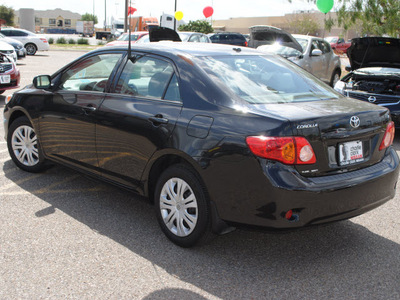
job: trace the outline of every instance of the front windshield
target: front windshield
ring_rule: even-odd
[[[306,51],[308,44],[308,39],[302,38],[295,38],[296,40],[301,46],[303,50],[303,52]]]
[[[257,49],[259,49],[264,52],[277,54],[281,55],[285,57],[296,57],[301,55],[302,53],[298,50],[291,47],[280,45],[282,44],[276,43],[272,45],[267,45],[258,47]]]
[[[181,40],[184,42],[188,40],[191,34],[189,33],[179,32],[178,34]]]
[[[120,41],[129,41],[129,34],[124,34],[120,36],[117,40]],[[139,35],[137,34],[131,34],[131,41],[136,41],[139,37]]]
[[[228,56],[200,57],[196,58],[200,66],[211,78],[214,82],[233,96],[238,96],[242,99],[251,104],[258,104],[281,103],[325,100],[330,99],[337,99],[341,96],[321,81],[318,80],[307,72],[284,59],[276,56],[238,56]]]
[[[329,37],[325,38],[326,41],[330,43],[336,43],[338,39],[339,38],[333,37]]]
[[[138,40],[136,43],[146,43],[150,42],[149,37],[149,35],[147,34],[143,36],[139,39]]]

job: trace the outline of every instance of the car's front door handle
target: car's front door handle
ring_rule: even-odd
[[[87,114],[95,111],[96,109],[97,108],[91,105],[87,105],[89,106],[82,107],[83,110],[85,114]]]
[[[161,115],[157,115],[150,117],[147,119],[155,125],[155,126],[159,126],[161,124],[166,124],[170,121],[166,118],[165,118]]]

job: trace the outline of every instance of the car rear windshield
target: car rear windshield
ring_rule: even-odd
[[[234,96],[238,96],[249,103],[254,104],[281,103],[293,102],[314,101],[333,99],[339,99],[341,96],[323,82],[318,80],[306,71],[282,58],[275,56],[262,55],[258,56],[217,56],[197,57],[197,63],[211,78],[217,85]]]

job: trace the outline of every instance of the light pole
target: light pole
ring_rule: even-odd
[[[176,19],[174,14],[174,30],[176,31]],[[177,11],[177,0],[175,0],[175,8],[174,13]]]
[[[105,32],[106,30],[106,23],[107,25],[106,16],[107,14],[106,13],[107,9],[106,0],[105,1],[105,13],[104,28]]]
[[[125,9],[124,24],[124,33],[126,33],[128,29],[128,0],[125,0]]]

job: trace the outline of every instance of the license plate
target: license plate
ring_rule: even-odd
[[[351,142],[350,142],[339,144],[339,164],[342,165],[347,165],[360,162],[364,160],[363,153],[363,143],[360,141],[353,141]]]
[[[3,75],[1,76],[0,77],[0,83],[1,83],[5,84],[10,83],[10,75]]]

